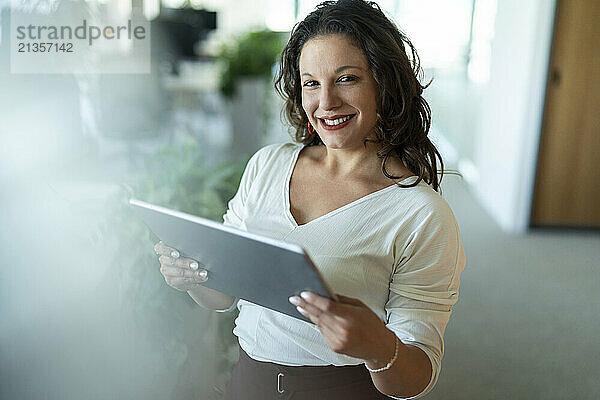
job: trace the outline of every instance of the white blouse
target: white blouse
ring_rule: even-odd
[[[456,219],[447,202],[423,180],[414,188],[400,188],[394,184],[369,194],[302,225],[298,225],[290,212],[289,181],[303,144],[279,143],[262,147],[250,159],[243,174],[237,193],[228,203],[228,209],[223,218],[225,225],[302,245],[334,292],[346,296],[360,299],[406,344],[417,346],[429,356],[433,369],[431,381],[424,391],[411,399],[421,397],[430,391],[437,381],[444,349],[443,334],[459,292],[459,277],[465,265],[465,256]],[[364,360],[333,352],[315,325],[237,298],[231,308],[219,312],[239,310],[233,331],[244,351],[255,360],[293,366],[344,365],[362,364]],[[417,177],[410,177],[400,182],[407,184],[415,181]]]

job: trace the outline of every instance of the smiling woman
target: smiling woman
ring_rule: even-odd
[[[302,79],[302,107],[311,125],[318,126],[320,140],[330,149],[355,148],[361,151],[362,143],[366,136],[372,133],[377,122],[377,85],[370,72],[367,60],[362,51],[351,43],[343,34],[319,36],[307,42],[304,46],[299,60],[300,72]]]
[[[437,192],[444,172],[442,157],[427,136],[431,122],[431,111],[422,94],[425,87],[418,80],[422,72],[418,55],[410,40],[389,20],[374,2],[323,2],[296,27],[281,55],[281,66],[274,87],[286,101],[285,116],[295,130],[295,140],[309,146],[323,144],[323,136],[310,134],[311,125],[324,127],[324,122],[317,124],[317,118],[329,115],[321,110],[316,116],[307,108],[309,99],[315,99],[308,89],[320,84],[317,80],[309,79],[313,71],[303,70],[313,64],[316,72],[329,68],[332,75],[337,75],[336,85],[329,87],[321,85],[322,90],[340,88],[357,83],[364,90],[374,89],[369,98],[376,110],[374,128],[363,140],[364,144],[371,142],[377,144],[377,156],[382,160],[381,171],[387,178],[399,178],[387,172],[386,164],[389,159],[397,159],[419,177],[412,186],[425,179]],[[328,41],[336,41],[350,52],[337,51],[335,55],[329,52],[335,44],[315,46],[313,42],[321,42],[329,36]]]
[[[224,223],[244,230],[299,244],[306,250],[339,301],[306,292],[290,294],[289,300],[312,324],[243,300],[208,291],[202,285],[211,275],[199,273],[202,260],[174,260],[170,255],[175,249],[161,247],[160,259],[167,283],[188,293],[199,305],[222,312],[239,309],[233,332],[239,339],[240,358],[233,371],[225,399],[388,399],[415,399],[428,393],[437,382],[444,350],[443,334],[459,292],[459,279],[466,262],[458,225],[448,203],[440,196],[437,160],[443,165],[440,154],[428,138],[431,111],[422,96],[423,88],[418,79],[419,65],[415,48],[374,2],[359,0],[326,1],[295,26],[281,56],[281,66],[275,86],[286,102],[286,115],[295,131],[295,143],[279,143],[260,148],[248,162],[237,193],[229,203]],[[287,268],[274,263],[273,268]]]

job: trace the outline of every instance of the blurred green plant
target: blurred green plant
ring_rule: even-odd
[[[228,380],[228,374],[237,359],[237,341],[232,332],[233,322],[238,312],[218,313],[202,309],[190,297],[167,286],[158,270],[159,264],[153,248],[158,239],[132,210],[128,202],[131,197],[221,222],[227,207],[227,203],[235,194],[249,157],[234,162],[226,161],[214,166],[206,166],[203,162],[203,153],[197,141],[191,140],[181,145],[164,147],[146,160],[143,172],[126,182],[119,182],[119,189],[108,201],[106,218],[101,224],[96,242],[102,245],[104,254],[109,254],[116,273],[106,278],[106,285],[119,285],[120,302],[124,312],[131,313],[137,328],[161,349],[166,362],[176,368],[177,384],[173,398],[193,398],[220,399]]]
[[[261,77],[267,80],[271,77],[273,67],[284,46],[284,40],[281,33],[268,30],[248,32],[236,39],[233,44],[222,46],[218,56],[219,60],[222,62],[223,68],[220,79],[220,89],[222,94],[227,98],[232,98],[236,91],[236,85],[239,80],[245,77]]]

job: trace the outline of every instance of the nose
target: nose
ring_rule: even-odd
[[[321,110],[330,110],[339,107],[342,103],[341,99],[336,90],[335,87],[329,87],[323,86],[320,94],[319,103]]]

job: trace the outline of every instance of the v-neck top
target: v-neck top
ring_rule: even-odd
[[[294,143],[278,143],[263,147],[250,158],[242,177],[237,193],[228,203],[228,209],[223,218],[225,224],[247,231],[298,244],[305,249],[333,291],[338,294],[359,299],[368,306],[403,343],[419,347],[429,356],[434,370],[430,384],[417,398],[431,390],[437,379],[443,353],[443,334],[453,306],[458,299],[459,277],[466,263],[457,222],[447,202],[424,181],[412,188],[402,188],[394,184],[371,193],[301,225],[297,224],[290,210],[290,179],[303,145]],[[222,311],[240,310],[233,331],[245,352],[256,360],[294,366],[305,365],[360,365],[364,360],[333,352],[315,325],[238,298],[231,308]],[[414,183],[417,177],[403,179],[402,184]]]
[[[328,218],[334,215],[358,204],[380,194],[397,186],[393,184],[384,188],[374,191],[355,200],[303,224],[299,225],[292,214],[291,209],[290,197],[291,179],[294,168],[298,162],[299,155],[303,148],[303,146],[298,145],[293,151],[292,156],[292,160],[286,174],[285,181],[283,188],[283,197],[285,201],[284,208],[286,216],[294,227],[304,226],[318,220]],[[400,181],[400,183],[404,183],[414,181],[413,176]]]

